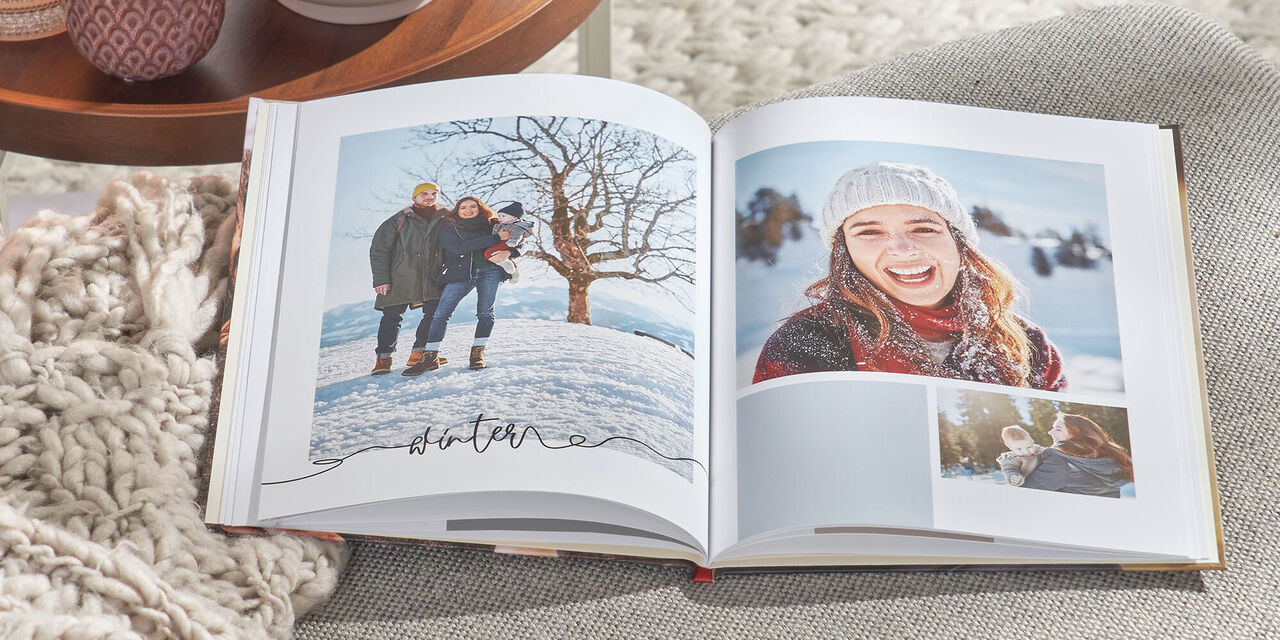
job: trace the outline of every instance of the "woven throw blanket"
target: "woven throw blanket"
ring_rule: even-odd
[[[207,530],[196,502],[198,452],[205,445],[214,376],[215,321],[224,295],[235,208],[235,189],[221,178],[198,178],[175,186],[143,172],[106,188],[92,217],[73,218],[45,212],[0,242],[0,636],[7,638],[248,638],[290,636],[294,619],[332,591],[346,552],[341,545],[291,537],[232,538]]]

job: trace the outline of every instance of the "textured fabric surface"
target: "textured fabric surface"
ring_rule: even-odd
[[[216,176],[173,186],[149,174],[138,174],[131,184],[115,182],[103,193],[93,217],[69,217],[46,213],[0,241],[0,636],[7,638],[287,638],[296,616],[331,592],[346,551],[342,545],[289,537],[231,538],[208,531],[196,502],[196,460],[205,441],[216,365],[210,351],[218,339],[213,325],[225,291],[235,207],[235,188]]]
[[[1148,1],[1137,0],[613,0],[612,60],[614,78],[655,89],[681,100],[705,116],[822,82],[924,47],[1107,5]],[[1275,63],[1280,62],[1280,4],[1274,0],[1157,0],[1190,9],[1216,20]],[[569,72],[576,71],[576,38],[557,46],[531,67],[530,71]]]
[[[359,544],[332,600],[311,611],[297,626],[298,638],[533,637],[992,637],[1091,638],[1129,637],[1244,638],[1280,637],[1280,605],[1274,592],[1280,565],[1280,488],[1270,479],[1280,460],[1275,434],[1280,427],[1280,397],[1275,388],[1280,346],[1275,326],[1280,306],[1274,275],[1280,267],[1280,162],[1280,79],[1274,67],[1223,28],[1190,12],[1158,6],[1102,9],[923,50],[795,95],[876,95],[1105,118],[1182,124],[1199,292],[1229,570],[1198,573],[1041,572],[795,574],[721,577],[712,585],[692,584],[685,570],[587,560],[521,558],[387,545]]]

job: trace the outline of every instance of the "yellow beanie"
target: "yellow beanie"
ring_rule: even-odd
[[[439,187],[433,183],[424,183],[420,184],[414,188],[412,196],[414,199],[418,195],[424,191],[431,190],[439,191]]]

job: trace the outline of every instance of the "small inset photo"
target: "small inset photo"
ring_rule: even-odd
[[[1130,446],[1127,412],[1125,408],[971,390],[940,388],[938,392],[939,443],[941,474],[943,478],[1029,489],[1117,498],[1135,497],[1133,463]]]

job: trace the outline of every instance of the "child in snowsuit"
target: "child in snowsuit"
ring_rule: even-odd
[[[532,220],[522,220],[525,213],[521,202],[513,202],[497,211],[492,233],[507,231],[510,237],[504,242],[497,243],[484,250],[484,259],[490,259],[494,253],[501,251],[510,251],[519,247],[528,236],[532,234],[534,224]],[[518,281],[518,275],[515,264],[511,257],[495,264],[511,276],[512,283]],[[518,255],[518,251],[512,252],[512,256]]]
[[[1003,442],[1010,449],[998,456],[997,461],[1009,484],[1013,486],[1020,486],[1024,481],[1026,476],[1036,469],[1041,464],[1038,454],[1045,448],[1034,443],[1029,433],[1024,429],[1014,424],[1003,428],[1001,435]]]

